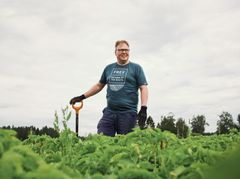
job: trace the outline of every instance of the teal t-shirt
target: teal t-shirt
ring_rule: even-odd
[[[131,62],[127,63],[129,64],[124,65],[120,65],[116,63],[113,63],[105,67],[100,80],[99,82],[103,84],[107,84],[107,96],[106,94],[107,102],[107,107],[109,110],[118,112],[125,111],[133,111],[137,112],[138,98],[138,90],[141,85],[147,85],[147,83],[145,75],[143,70],[141,66],[135,63]]]

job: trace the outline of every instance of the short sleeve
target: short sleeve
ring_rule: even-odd
[[[147,85],[148,85],[146,78],[146,77],[143,70],[141,66],[139,65],[137,69],[137,80],[138,86]]]
[[[106,67],[103,72],[99,81],[100,83],[105,84],[107,83],[106,74]]]

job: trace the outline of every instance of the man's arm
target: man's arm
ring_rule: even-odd
[[[104,88],[105,84],[103,84],[99,82],[93,86],[85,93],[84,94],[85,97],[87,98],[96,94],[102,90]]]
[[[148,90],[147,85],[142,85],[141,87],[140,85],[141,99],[141,108],[137,116],[138,126],[139,124],[140,129],[144,129],[145,128],[145,124],[147,119],[147,108],[148,94]]]
[[[140,85],[141,99],[141,106],[147,106],[148,98],[148,90],[147,85],[142,85],[141,87]]]
[[[70,100],[70,104],[73,105],[77,102],[80,102],[85,99],[96,94],[102,90],[104,87],[106,85],[99,82],[96,84],[85,93],[80,96],[75,97]]]

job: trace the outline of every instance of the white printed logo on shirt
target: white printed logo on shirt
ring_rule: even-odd
[[[126,80],[127,72],[128,74],[128,69],[126,68],[113,68],[112,72],[108,79],[108,84],[111,90],[114,91],[119,91],[122,87],[123,89]]]

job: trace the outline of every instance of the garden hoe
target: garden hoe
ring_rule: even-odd
[[[83,107],[83,103],[81,100],[80,105],[75,105],[77,104],[72,105],[72,108],[75,110],[76,114],[76,129],[75,129],[77,137],[78,137],[78,133],[79,119],[79,112],[82,107]]]

